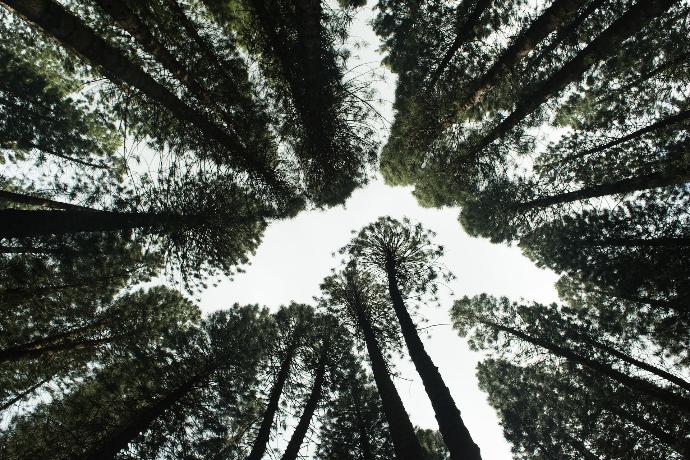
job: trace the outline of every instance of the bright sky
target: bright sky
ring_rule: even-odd
[[[470,351],[464,339],[458,337],[449,324],[448,311],[452,304],[452,298],[482,293],[547,302],[558,300],[553,284],[557,278],[554,273],[539,269],[516,249],[469,237],[457,221],[458,209],[421,209],[408,188],[391,188],[378,179],[354,194],[345,206],[323,211],[304,212],[292,220],[274,223],[267,229],[262,243],[246,272],[205,291],[201,296],[201,305],[204,311],[226,308],[237,302],[241,304],[260,304],[274,309],[291,301],[310,303],[319,295],[319,285],[338,261],[331,255],[349,241],[352,232],[386,214],[399,219],[405,216],[437,233],[435,243],[445,246],[446,254],[442,263],[458,277],[442,295],[441,308],[431,308],[421,311],[429,320],[428,325],[442,324],[428,329],[431,336],[424,339],[426,348],[443,376],[475,441],[480,447],[484,460],[507,460],[511,458],[510,447],[504,439],[495,413],[478,387],[474,369],[481,355]],[[399,374],[396,384],[413,423],[426,428],[437,428],[433,411],[412,363],[406,358],[397,363]],[[353,26],[352,40],[368,42],[369,47],[359,50],[358,60],[380,70],[381,55],[376,52],[379,42],[367,23],[372,16],[370,1]],[[384,80],[376,86],[382,98],[389,102],[393,99],[395,77],[384,73]],[[388,102],[381,109],[382,114],[391,121],[392,113]]]

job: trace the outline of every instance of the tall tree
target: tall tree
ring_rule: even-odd
[[[419,224],[413,225],[409,221],[399,222],[387,216],[363,228],[344,250],[357,262],[359,267],[371,269],[383,278],[385,284],[411,358],[421,378],[433,406],[440,431],[453,459],[469,458],[480,459],[479,448],[472,439],[461,418],[460,413],[440,373],[425,349],[416,327],[405,304],[405,297],[423,298],[433,296],[437,288],[436,280],[440,278],[449,278],[451,274],[445,273],[436,263],[443,253],[443,249],[430,241],[433,235]]]

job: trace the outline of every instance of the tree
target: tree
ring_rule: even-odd
[[[439,277],[449,278],[436,264],[444,249],[431,243],[432,233],[423,229],[420,224],[413,225],[408,221],[400,222],[388,217],[384,217],[362,229],[352,241],[344,249],[361,268],[372,270],[380,276],[387,287],[391,302],[411,358],[422,380],[435,412],[441,434],[450,452],[451,458],[480,458],[479,449],[472,439],[461,418],[460,414],[450,392],[433,361],[425,350],[415,325],[405,304],[405,298],[423,298],[434,295],[437,288],[436,281]]]
[[[325,305],[341,317],[346,317],[350,328],[360,334],[366,346],[376,384],[389,427],[396,457],[400,459],[418,459],[423,457],[422,449],[415,435],[414,430],[390,375],[388,366],[382,351],[383,347],[393,345],[393,350],[397,341],[397,331],[390,331],[390,317],[380,307],[382,301],[381,290],[366,272],[361,272],[353,260],[342,271],[325,279],[321,286]],[[389,321],[380,322],[382,318]]]

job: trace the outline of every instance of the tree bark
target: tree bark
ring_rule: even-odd
[[[413,426],[392,380],[389,375],[385,360],[379,347],[372,325],[364,310],[362,305],[356,305],[355,312],[357,323],[362,331],[369,356],[375,381],[389,426],[394,449],[397,460],[420,460],[424,458],[423,451],[416,436]]]
[[[43,354],[72,349],[81,348],[89,344],[95,345],[100,344],[102,340],[110,341],[116,339],[112,336],[105,339],[97,339],[97,343],[93,343],[89,340],[79,340],[80,336],[97,331],[108,325],[112,320],[109,318],[105,318],[88,325],[74,328],[64,332],[45,337],[26,343],[10,347],[0,351],[0,363],[7,362],[13,362],[37,358]]]
[[[477,23],[481,15],[488,9],[491,4],[492,0],[477,0],[473,10],[469,14],[466,19],[458,29],[455,39],[446,52],[438,66],[434,72],[427,86],[427,91],[432,90],[438,80],[450,62],[456,52],[466,43],[472,40],[476,34],[476,29]],[[462,4],[457,7],[462,8]]]
[[[482,323],[497,330],[505,332],[534,345],[544,348],[555,354],[608,377],[634,390],[663,402],[684,412],[690,414],[690,399],[667,389],[633,376],[627,375],[605,364],[578,354],[571,350],[540,338],[533,337],[519,330],[487,320],[478,320]]]
[[[286,186],[276,178],[273,171],[268,169],[266,165],[254,158],[249,158],[245,146],[237,137],[227,132],[211,121],[202,113],[188,106],[162,85],[157,82],[140,67],[131,61],[122,53],[99,36],[78,18],[53,0],[0,0],[0,2],[54,38],[64,46],[73,50],[91,63],[103,69],[110,79],[121,81],[138,90],[151,100],[162,105],[180,120],[190,123],[230,151],[230,158],[214,158],[219,162],[224,163],[230,160],[239,166],[262,177],[267,184],[284,190]]]
[[[457,105],[457,114],[462,114],[478,102],[484,94],[491,90],[499,81],[500,77],[514,67],[520,60],[526,56],[543,40],[556,29],[586,1],[583,0],[556,0],[524,31],[515,40],[501,55],[486,73],[470,84],[466,95]]]
[[[174,405],[194,390],[198,385],[207,380],[216,367],[191,378],[161,398],[152,402],[128,417],[125,424],[106,436],[100,444],[91,448],[78,458],[78,460],[113,460],[119,452],[126,448],[137,436],[146,431],[152,423]]]
[[[636,176],[630,178],[622,179],[616,182],[589,186],[579,190],[553,195],[543,197],[513,205],[512,208],[516,211],[522,211],[582,200],[610,195],[622,194],[626,194],[649,189],[685,184],[690,178],[687,170],[683,169],[669,168],[668,170],[656,173]]]
[[[175,217],[167,215],[102,211],[92,211],[70,210],[61,211],[53,210],[6,210],[0,210],[0,219],[3,223],[0,233],[0,238],[16,238],[40,236],[73,234],[83,232],[119,231],[151,227],[167,224],[181,223],[182,217]]]
[[[596,63],[617,50],[622,42],[636,33],[652,20],[662,14],[680,0],[640,0],[607,28],[572,59],[542,83],[537,85],[537,89],[518,101],[513,112],[488,133],[479,143],[474,146],[474,155],[478,156],[485,147],[504,135],[545,102],[569,84],[575,81]]]
[[[298,342],[296,338],[293,338],[280,365],[280,368],[275,381],[270,393],[268,403],[256,438],[251,451],[246,460],[261,460],[265,452],[270,437],[270,433],[279,404],[280,397],[282,393],[284,386],[288,378],[293,358],[298,347]]]
[[[362,460],[374,460],[373,451],[370,440],[365,421],[362,416],[361,407],[362,403],[361,394],[362,387],[357,383],[353,382],[350,387],[351,394],[353,399],[355,416],[357,425],[357,429],[359,436],[359,442],[362,453]]]
[[[408,312],[398,286],[394,261],[388,261],[386,265],[389,293],[397,317],[411,358],[421,378],[428,396],[432,404],[441,434],[453,460],[481,460],[480,449],[473,440],[462,420],[460,412],[456,405],[452,396],[439,371],[426,351],[415,326]]]
[[[329,343],[324,343],[322,351],[311,392],[308,398],[299,421],[282,457],[282,460],[296,460],[315,411],[321,399],[326,371],[326,367],[330,350]]]
[[[0,414],[6,410],[12,406],[25,398],[34,392],[43,385],[49,381],[53,378],[52,374],[51,376],[45,378],[30,387],[26,390],[16,395],[12,398],[6,402],[0,405]]]
[[[95,209],[63,202],[52,200],[47,198],[31,196],[30,195],[2,190],[0,190],[0,200],[17,204],[23,204],[44,207],[52,209],[91,211],[95,211]]]

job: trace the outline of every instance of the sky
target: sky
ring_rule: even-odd
[[[400,219],[405,216],[438,234],[433,242],[445,246],[445,256],[441,262],[456,275],[456,279],[443,289],[440,306],[424,308],[421,312],[428,320],[428,337],[423,337],[425,347],[439,369],[461,412],[463,419],[485,460],[511,460],[510,447],[505,440],[495,412],[487,403],[485,395],[479,390],[475,373],[476,364],[482,358],[481,354],[470,351],[465,340],[451,328],[448,313],[454,298],[482,293],[543,302],[557,301],[554,285],[557,278],[553,272],[539,269],[515,247],[492,244],[485,240],[468,237],[457,220],[458,209],[428,209],[420,207],[411,193],[411,188],[388,187],[379,176],[367,186],[355,192],[345,205],[327,210],[303,212],[293,219],[272,223],[265,233],[262,243],[245,272],[206,290],[200,297],[202,309],[207,312],[231,306],[235,302],[242,304],[259,304],[275,309],[292,301],[313,304],[314,297],[319,295],[319,284],[339,262],[332,254],[346,244],[352,236],[352,232],[385,215]],[[369,5],[357,17],[351,32],[351,40],[368,45],[359,49],[350,67],[374,69],[383,76],[374,85],[383,101],[379,111],[389,122],[393,117],[391,108],[396,78],[380,66],[381,54],[377,51],[379,42],[367,22],[374,16]],[[406,358],[395,362],[399,374],[396,385],[413,423],[421,427],[437,429],[433,411],[412,363]]]

